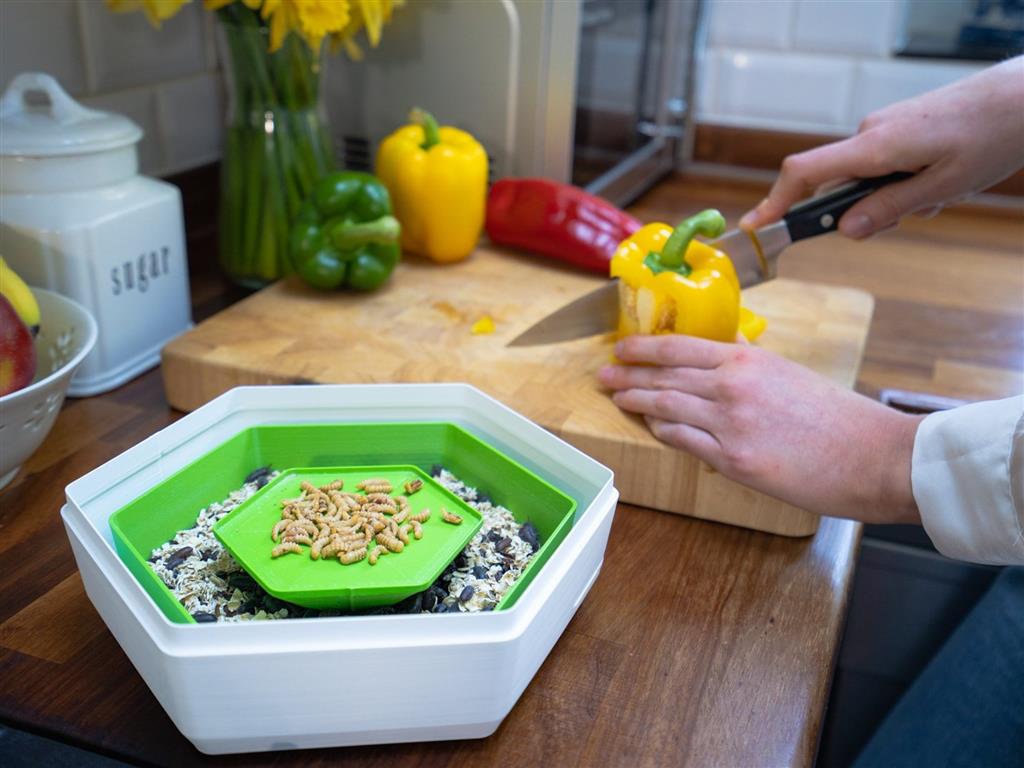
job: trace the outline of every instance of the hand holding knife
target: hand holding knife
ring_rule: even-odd
[[[840,219],[854,204],[886,185],[907,179],[914,174],[897,172],[885,176],[859,180],[794,206],[780,221],[754,231],[736,229],[726,233],[710,244],[730,256],[742,288],[751,287],[776,277],[778,257],[791,243],[835,231]],[[529,346],[554,343],[608,332],[615,328],[618,315],[618,288],[616,279],[609,282],[547,316],[510,342],[507,346]]]

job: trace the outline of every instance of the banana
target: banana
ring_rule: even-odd
[[[0,292],[10,303],[20,318],[30,330],[34,336],[38,333],[40,321],[40,312],[38,304],[30,289],[24,281],[12,270],[4,259],[0,256]]]

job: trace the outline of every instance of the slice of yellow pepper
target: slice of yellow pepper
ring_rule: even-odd
[[[663,223],[649,223],[620,244],[610,264],[611,277],[620,279],[620,302],[619,335],[679,333],[721,341],[735,341],[739,330],[750,340],[760,335],[766,324],[764,319],[740,305],[740,287],[733,264],[725,253],[692,238],[698,233],[708,237],[717,237],[724,229],[724,219],[718,211],[708,210],[688,219],[675,228]]]

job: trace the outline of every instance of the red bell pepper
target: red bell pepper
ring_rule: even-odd
[[[492,242],[499,245],[517,248],[563,261],[607,276],[610,261],[619,243],[641,228],[641,222],[608,202],[577,187],[541,178],[503,179],[492,185],[488,196],[485,229]]]

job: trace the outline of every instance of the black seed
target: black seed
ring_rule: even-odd
[[[261,479],[265,480],[271,471],[271,467],[268,465],[254,470],[248,475],[246,477],[244,483],[250,483],[257,482]]]
[[[518,534],[521,539],[531,546],[531,550],[536,551],[539,547],[539,536],[536,528],[531,522],[526,522],[520,528]]]
[[[503,537],[495,544],[495,548],[500,552],[504,553],[508,550],[512,543],[510,538]]]
[[[492,499],[488,494],[484,493],[478,491],[475,501],[478,503],[492,503]]]
[[[263,476],[256,481],[257,488],[262,488],[269,483],[270,479],[269,476]]]
[[[442,602],[438,602],[431,611],[437,613],[443,613],[449,610],[448,606]]]
[[[242,571],[238,571],[229,574],[226,580],[229,587],[245,590],[249,589],[255,586],[254,580],[246,573]]]
[[[199,611],[192,614],[193,619],[198,623],[205,623],[216,622],[216,617],[212,614],[207,612],[203,612]]]
[[[486,578],[487,574],[487,568],[481,565],[476,565],[478,566],[474,566],[472,572],[475,577],[481,579]]]
[[[422,610],[426,611],[430,611],[437,605],[438,599],[436,595],[434,595],[432,591],[424,593],[422,604]]]
[[[457,569],[465,568],[468,563],[466,558],[465,553],[460,553],[455,559],[454,563],[454,567]]]
[[[483,611],[493,611],[495,607],[495,605],[493,604],[489,604],[484,606]]]
[[[487,539],[492,542],[496,542],[500,540],[503,536],[498,531],[492,530],[487,534]]]
[[[444,468],[439,464],[433,464],[430,471],[431,476],[436,478],[440,476]]]
[[[201,552],[202,560],[208,562],[214,560],[217,556],[217,552],[211,550]]]
[[[466,602],[470,600],[473,596],[475,592],[474,588],[470,584],[464,587],[459,596],[459,602]]]
[[[185,546],[172,553],[165,562],[165,567],[173,570],[179,566],[194,552],[191,546]]]

